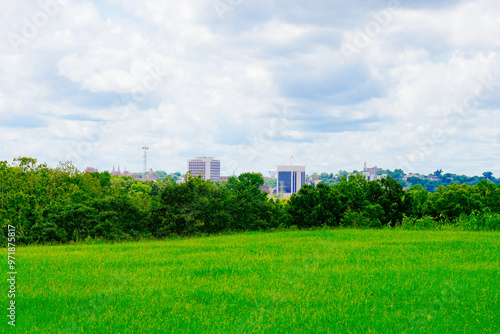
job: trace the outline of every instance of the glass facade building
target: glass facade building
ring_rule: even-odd
[[[277,172],[278,176],[277,184],[278,190],[277,188],[278,193],[289,195],[293,193],[297,193],[300,189],[305,183],[306,176],[305,175],[305,166],[285,165],[281,166],[278,166]]]

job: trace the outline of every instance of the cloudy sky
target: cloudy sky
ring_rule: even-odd
[[[48,0],[34,1],[2,1],[0,10],[0,159],[9,161],[18,156],[31,156],[54,167],[61,161],[71,160],[80,170],[90,166],[109,171],[114,165],[134,171],[142,171],[142,147],[148,145],[148,169],[186,172],[188,157],[213,156],[222,160],[222,175],[249,171],[266,173],[277,165],[291,163],[305,165],[308,173],[361,169],[364,163],[390,169],[402,168],[407,172],[431,173],[437,169],[460,174],[477,175],[489,170],[500,178],[500,4],[499,0],[365,1],[309,0],[199,0],[181,1],[159,0]]]

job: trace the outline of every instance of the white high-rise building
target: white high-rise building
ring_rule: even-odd
[[[277,172],[278,176],[277,183],[277,192],[286,196],[298,192],[305,183],[306,179],[305,166],[287,165],[282,165],[277,167]]]
[[[220,160],[216,160],[212,157],[197,157],[194,159],[188,159],[188,170],[192,172],[190,173],[195,176],[202,175],[203,180],[220,181]]]

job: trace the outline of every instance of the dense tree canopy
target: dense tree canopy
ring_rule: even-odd
[[[368,182],[361,174],[341,178],[330,184],[304,185],[299,192],[284,200],[275,200],[259,189],[265,182],[260,174],[246,173],[223,182],[215,183],[187,174],[182,184],[169,177],[158,181],[139,181],[129,176],[117,177],[105,172],[80,172],[69,163],[62,163],[53,170],[31,158],[14,159],[13,165],[0,160],[0,216],[4,232],[9,224],[15,226],[17,243],[77,242],[87,239],[126,240],[236,231],[265,230],[280,227],[312,228],[321,226],[375,228],[386,226],[454,225],[470,229],[500,229],[500,187],[492,182],[493,177],[488,173],[474,185],[454,183],[438,186],[435,192],[429,192],[427,186],[418,184],[405,191],[400,183],[391,177]],[[334,176],[326,174],[318,176],[328,178]],[[450,178],[436,171],[441,178]],[[403,171],[393,172],[399,176]]]

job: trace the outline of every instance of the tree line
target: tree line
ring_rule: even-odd
[[[445,173],[440,169],[429,175],[412,174],[408,175],[401,169],[397,169],[393,171],[387,169],[378,171],[378,175],[385,174],[398,181],[403,187],[408,188],[416,185],[420,185],[427,189],[430,192],[436,192],[441,185],[446,186],[456,183],[459,184],[476,185],[483,180],[485,180],[495,184],[500,185],[500,178],[494,178],[492,172],[483,172],[481,176],[473,176],[459,175],[451,173]],[[314,173],[307,177],[311,180],[316,179],[323,183],[330,185],[333,185],[341,181],[343,177],[347,177],[353,174],[358,174],[360,173],[356,170],[349,172],[342,170],[335,174],[323,172],[322,174]],[[275,188],[275,181],[270,180],[268,185],[271,187],[272,183]]]
[[[70,163],[62,163],[54,169],[31,158],[19,157],[11,163],[0,161],[0,216],[5,238],[8,224],[14,225],[17,231],[16,240],[20,244],[81,242],[87,240],[103,240],[118,241],[243,231],[258,231],[282,228],[349,227],[366,228],[399,227],[412,228],[432,228],[446,225],[475,230],[500,230],[500,187],[487,180],[480,181],[477,185],[455,184],[440,187],[432,194],[418,184],[405,191],[400,183],[391,178],[367,182],[360,174],[345,178],[332,185],[320,183],[316,186],[304,185],[299,192],[286,199],[272,198],[259,189],[265,182],[260,174],[246,173],[223,182],[205,181],[188,173],[183,183],[177,183],[171,177],[158,181],[138,181],[129,176],[112,176],[107,172],[80,172]]]

